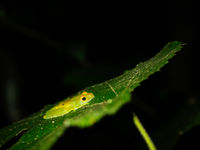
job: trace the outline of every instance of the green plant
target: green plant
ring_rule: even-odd
[[[150,150],[156,150],[156,148],[153,142],[147,132],[143,126],[141,122],[136,114],[133,114],[133,121],[138,130],[146,143],[149,149]]]
[[[92,92],[96,97],[91,101],[89,105],[84,106],[63,116],[55,118],[49,119],[43,119],[45,112],[55,105],[48,105],[41,110],[41,111],[34,114],[29,117],[15,123],[0,130],[0,147],[12,138],[24,131],[25,131],[19,141],[10,148],[12,150],[30,149],[32,150],[37,149],[45,150],[50,148],[63,133],[65,129],[72,126],[85,127],[92,126],[96,122],[106,115],[114,114],[119,108],[131,100],[131,93],[142,81],[146,79],[152,74],[160,70],[160,68],[167,64],[169,59],[173,57],[182,47],[182,43],[177,41],[169,43],[156,55],[150,59],[142,63],[139,63],[134,69],[127,71],[123,74],[117,77],[99,84],[89,87],[79,92],[88,91]]]

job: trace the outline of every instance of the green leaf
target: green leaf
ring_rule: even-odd
[[[117,77],[99,84],[89,87],[77,93],[85,91],[91,92],[96,96],[90,103],[90,104],[82,107],[63,116],[55,118],[44,120],[43,116],[47,110],[56,105],[49,105],[39,112],[21,121],[15,123],[11,125],[0,130],[0,147],[4,144],[9,140],[23,131],[25,132],[17,143],[13,145],[10,149],[13,150],[29,149],[34,150],[34,149],[45,150],[50,148],[60,135],[62,135],[65,129],[72,126],[85,127],[91,126],[99,120],[106,115],[113,114],[122,106],[126,103],[130,101],[130,93],[144,80],[148,78],[152,74],[160,70],[160,68],[167,64],[169,59],[173,57],[182,47],[182,43],[176,41],[168,43],[156,56],[143,63],[138,64],[134,69],[127,71],[123,74]]]

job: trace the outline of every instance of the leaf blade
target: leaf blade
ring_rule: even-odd
[[[183,46],[181,42],[175,41],[169,43],[156,55],[150,59],[144,62],[139,64],[134,68],[115,78],[109,80],[105,82],[94,85],[83,90],[77,93],[85,91],[92,92],[95,96],[95,97],[88,106],[82,107],[63,116],[55,118],[44,120],[43,117],[44,113],[50,108],[55,105],[51,105],[42,110],[36,118],[30,118],[30,120],[24,120],[29,123],[28,129],[16,144],[15,144],[10,148],[11,150],[26,149],[37,149],[36,148],[43,150],[49,149],[51,146],[64,131],[67,128],[73,126],[83,127],[87,127],[92,125],[106,115],[114,114],[119,108],[130,101],[130,94],[142,81],[147,79],[150,75],[160,70],[164,65],[168,63],[168,60],[174,56],[176,52],[180,51]],[[11,125],[7,128],[1,129],[0,133],[8,129],[12,129],[14,126]],[[2,145],[11,138],[15,136],[14,134],[7,139],[2,140]],[[21,126],[22,129],[26,128],[25,123],[22,123]],[[59,134],[54,136],[57,130]],[[4,135],[0,137],[0,138],[4,138],[6,136]],[[52,143],[48,144],[50,140]],[[45,145],[46,146],[42,146],[41,143]]]

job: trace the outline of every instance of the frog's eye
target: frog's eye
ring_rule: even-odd
[[[83,101],[87,100],[86,99],[86,96],[82,96],[79,98]]]

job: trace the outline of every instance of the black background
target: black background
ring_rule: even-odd
[[[191,98],[198,99],[199,95],[198,80],[199,75],[198,71],[197,20],[197,3],[193,0],[134,1],[130,2],[121,1],[117,2],[98,1],[92,2],[80,1],[56,1],[50,0],[48,1],[0,0],[0,59],[1,63],[0,70],[1,91],[0,104],[1,121],[0,128],[10,124],[14,121],[19,120],[39,110],[47,104],[53,103],[66,97],[85,87],[101,82],[121,74],[126,70],[134,67],[137,63],[147,60],[156,54],[168,41],[179,40],[187,44],[168,65],[161,69],[161,71],[152,76],[133,92],[132,102],[122,108],[116,115],[112,116],[106,117],[92,127],[82,130],[83,129],[72,128],[66,131],[62,138],[58,140],[53,149],[57,149],[63,147],[71,149],[106,149],[122,147],[125,149],[137,149],[139,144],[144,149],[146,148],[145,144],[134,126],[132,122],[132,112],[136,112],[140,117],[149,132],[152,132],[173,115],[180,106],[186,101]],[[175,149],[185,148],[198,145],[194,137],[199,131],[198,127],[187,134],[176,144]]]

